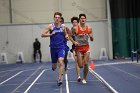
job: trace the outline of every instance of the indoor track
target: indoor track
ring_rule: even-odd
[[[63,85],[59,87],[56,82],[57,80],[57,70],[52,72],[51,67],[51,63],[49,62],[45,63],[41,63],[21,64],[1,64],[0,67],[0,93],[139,93],[140,89],[140,72],[139,74],[140,68],[140,64],[135,62],[125,61],[116,61],[112,60],[114,61],[94,61],[95,65],[95,69],[94,71],[90,69],[89,73],[87,77],[87,84],[83,84],[82,82],[77,82],[77,79],[75,69],[75,62],[73,61],[69,61],[68,67],[68,71],[63,75]],[[81,72],[81,77],[82,75],[82,70]]]

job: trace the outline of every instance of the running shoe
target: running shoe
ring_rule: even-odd
[[[82,83],[85,84],[87,83],[85,79],[82,79]]]
[[[57,68],[53,68],[52,66],[52,70],[55,71],[56,69]]]
[[[57,83],[58,86],[61,86],[62,85],[62,81],[60,80],[58,80]]]
[[[52,70],[55,71],[55,70],[52,66]]]
[[[63,69],[65,69],[66,72],[68,69],[67,67]]]
[[[77,82],[81,82],[81,80],[80,75],[77,80]]]

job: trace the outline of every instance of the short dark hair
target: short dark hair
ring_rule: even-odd
[[[79,18],[80,20],[81,16],[84,16],[86,19],[86,14],[79,14]]]
[[[74,17],[71,18],[71,22],[72,24],[75,19],[79,24],[79,18],[74,16]]]
[[[58,12],[56,12],[54,13],[54,17],[55,19],[55,15],[60,15],[58,16],[62,17],[62,13]]]
[[[35,38],[35,41],[38,41],[38,38]]]

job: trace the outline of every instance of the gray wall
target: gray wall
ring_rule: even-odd
[[[106,19],[106,0],[0,0],[0,24],[5,24],[10,23],[10,19],[13,24],[34,23],[48,23],[53,21],[53,16],[54,12],[58,11],[62,13],[64,18],[65,18],[65,22],[70,22],[70,18],[73,16],[77,16],[80,14],[78,13],[83,13],[87,14],[87,20],[91,21],[96,20]],[[11,3],[8,2],[11,1]]]

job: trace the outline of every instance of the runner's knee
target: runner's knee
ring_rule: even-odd
[[[79,68],[83,68],[83,65],[79,65],[78,64]]]

